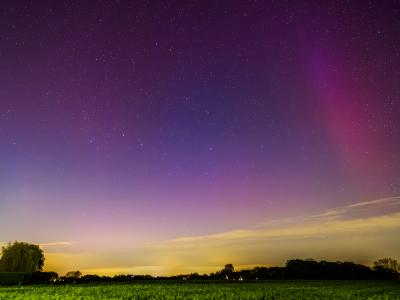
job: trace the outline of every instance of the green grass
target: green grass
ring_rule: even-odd
[[[400,282],[391,281],[273,281],[271,282],[243,283],[186,283],[156,282],[125,284],[48,286],[34,286],[0,287],[0,299],[126,299],[269,299],[273,300],[324,299],[368,299],[372,300],[383,299],[400,299]]]

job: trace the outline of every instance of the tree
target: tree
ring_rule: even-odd
[[[234,271],[234,266],[231,264],[227,264],[224,266],[224,270],[223,268],[222,272],[227,273],[233,273]]]
[[[10,242],[7,246],[2,247],[2,255],[0,261],[0,271],[7,272],[26,272],[30,273],[32,272],[41,271],[43,267],[45,258],[43,252],[38,245],[15,241],[12,245]]]
[[[221,270],[220,274],[223,278],[227,279],[231,279],[232,277],[233,272],[234,274],[234,268],[232,264],[226,264],[222,270]]]
[[[395,273],[400,273],[400,265],[397,260],[390,258],[383,258],[376,261],[374,263],[374,269],[379,271],[380,270]]]
[[[79,279],[82,275],[82,273],[78,270],[76,271],[70,271],[66,273],[65,277],[68,278]]]

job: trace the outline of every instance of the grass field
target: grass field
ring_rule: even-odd
[[[400,282],[390,281],[287,281],[283,282],[275,281],[273,282],[245,283],[163,283],[159,282],[126,284],[86,285],[51,286],[34,286],[0,287],[0,299],[269,299],[273,300],[308,299],[368,299],[372,300],[379,299],[400,299]]]

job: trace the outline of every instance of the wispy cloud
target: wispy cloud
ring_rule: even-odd
[[[36,244],[43,248],[56,247],[65,247],[72,246],[73,244],[72,242],[62,241],[58,241],[56,242],[38,243],[34,242],[30,242],[30,243]],[[8,244],[8,242],[0,242],[0,246],[4,246]]]
[[[329,235],[352,234],[357,234],[385,229],[400,228],[400,213],[388,215],[387,216],[371,217],[361,219],[345,220],[328,220],[323,222],[317,223],[297,225],[292,225],[287,227],[258,229],[256,230],[238,230],[209,235],[179,238],[167,241],[161,245],[178,246],[196,246],[195,242],[227,242],[237,240],[247,241],[264,239],[264,240],[302,239],[311,238],[324,238]]]
[[[375,231],[378,229],[385,229],[400,227],[400,197],[392,197],[369,201],[356,203],[331,209],[314,215],[274,220],[264,223],[254,229],[248,229],[236,230],[201,236],[192,236],[182,237],[166,241],[164,245],[186,244],[203,241],[224,241],[258,239],[289,239],[319,237],[326,237],[326,235],[359,233],[365,231]]]
[[[276,225],[295,224],[328,220],[343,219],[353,219],[361,217],[385,215],[391,213],[400,212],[400,195],[395,197],[390,197],[367,201],[354,203],[342,206],[335,207],[324,211],[317,214],[294,217],[269,220],[259,225],[261,227]]]
[[[313,218],[325,218],[329,219],[336,218],[334,219],[347,218],[356,218],[362,216],[373,216],[384,215],[390,213],[396,212],[400,212],[400,195],[395,197],[390,197],[373,200],[369,201],[359,202],[351,204],[344,206],[334,208],[313,216]]]
[[[72,242],[62,241],[58,241],[60,242],[56,242],[40,243],[39,246],[42,247],[46,247],[44,248],[51,247],[58,247],[62,246],[66,247],[74,245],[73,244]]]
[[[400,205],[400,196],[395,196],[397,197],[390,197],[374,200],[356,203],[347,206],[350,208],[354,207],[367,206],[381,205],[388,206],[394,205],[396,206]]]

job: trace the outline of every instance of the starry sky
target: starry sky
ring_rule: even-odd
[[[400,227],[400,3],[396,1],[223,1],[40,1],[6,0],[0,2],[0,243],[22,240],[40,244],[46,251],[46,268],[62,272],[77,268],[85,272],[170,274],[193,271],[214,271],[229,261],[239,266],[283,264],[287,258],[304,257],[347,259],[368,263],[381,256],[400,257],[400,241],[396,233]]]

